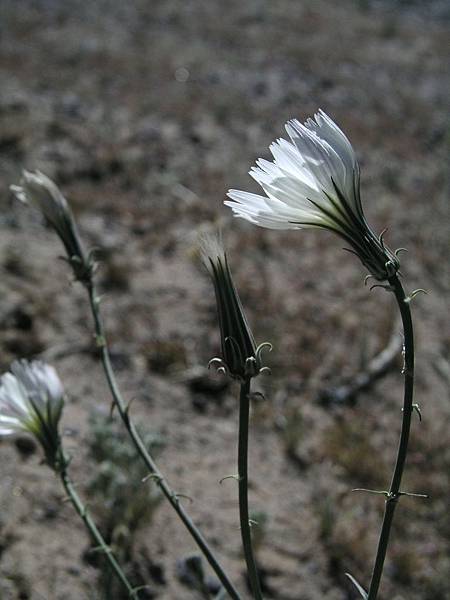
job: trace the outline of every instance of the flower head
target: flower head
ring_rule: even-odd
[[[81,242],[73,215],[69,205],[59,189],[53,181],[41,172],[37,171],[33,173],[24,170],[20,186],[12,185],[10,189],[18,199],[27,204],[33,205],[41,212],[48,223],[56,232],[60,238],[66,250],[68,259],[74,271],[76,278],[81,281],[87,281],[91,274],[93,265],[90,257],[86,255]]]
[[[348,139],[338,126],[323,111],[319,111],[313,119],[309,119],[303,124],[294,119],[285,125],[290,141],[279,139],[269,147],[274,158],[273,163],[263,159],[258,160],[249,173],[263,188],[265,196],[237,190],[229,190],[228,195],[232,200],[225,202],[237,216],[263,227],[275,229],[291,229],[314,228],[327,229],[338,234],[350,245],[352,250],[376,279],[385,281],[399,269],[398,259],[384,244],[382,236],[377,237],[369,227],[363,213],[360,195],[360,170],[354,151]]]
[[[7,435],[23,431],[30,433],[41,443],[50,466],[55,466],[59,453],[59,438],[58,427],[63,407],[64,390],[55,369],[51,366],[39,361],[29,362],[25,360],[15,361],[11,366],[11,370],[0,377],[0,435]]]
[[[252,333],[243,310],[241,302],[234,284],[226,255],[220,239],[216,236],[210,235],[204,235],[201,239],[201,250],[203,261],[213,280],[216,298],[221,336],[222,358],[213,358],[210,364],[217,363],[220,370],[229,374],[233,377],[242,381],[257,375],[268,368],[261,365],[261,352],[266,347],[271,347],[267,342],[257,347]]]

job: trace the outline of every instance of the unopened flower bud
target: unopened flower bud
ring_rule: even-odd
[[[254,377],[264,370],[268,371],[268,367],[263,367],[261,361],[261,351],[266,347],[270,348],[270,344],[266,343],[257,347],[232,278],[226,254],[218,237],[211,235],[204,235],[201,239],[201,250],[203,261],[209,272],[213,281],[217,305],[221,337],[222,357],[211,359],[210,364],[218,364],[218,370],[224,372],[241,381]]]
[[[68,260],[74,272],[76,279],[82,282],[88,282],[92,273],[93,263],[91,257],[85,253],[81,242],[73,214],[68,203],[55,183],[45,175],[37,170],[34,174],[24,170],[20,186],[13,185],[10,188],[17,198],[23,202],[34,206],[40,211],[49,225],[53,228],[60,238],[65,248]]]

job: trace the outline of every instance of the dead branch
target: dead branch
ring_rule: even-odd
[[[402,349],[403,341],[401,336],[396,329],[392,334],[386,347],[368,363],[366,368],[348,381],[339,385],[327,387],[319,391],[318,398],[320,403],[326,406],[335,405],[344,405],[351,406],[355,405],[359,393],[368,389],[373,386],[376,382],[390,371],[395,365]]]

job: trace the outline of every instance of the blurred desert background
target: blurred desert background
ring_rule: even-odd
[[[450,420],[449,255],[449,60],[450,6],[448,1],[318,0],[151,0],[114,1],[0,0],[0,362],[2,373],[16,357],[38,357],[55,365],[65,385],[64,443],[73,457],[71,469],[77,488],[113,545],[122,545],[125,565],[134,582],[150,586],[140,597],[173,600],[202,598],[187,582],[186,558],[197,552],[194,544],[165,501],[159,502],[151,482],[138,483],[145,473],[108,415],[110,399],[92,337],[92,322],[85,293],[61,259],[62,245],[36,214],[14,200],[9,190],[24,169],[40,169],[56,181],[73,206],[86,245],[100,247],[98,279],[114,365],[125,397],[133,400],[131,412],[157,454],[159,465],[173,487],[193,500],[182,500],[240,590],[249,599],[240,544],[236,481],[219,479],[236,472],[237,388],[205,367],[220,352],[213,289],[196,256],[197,234],[220,227],[238,288],[258,342],[270,341],[272,377],[258,377],[254,387],[265,395],[253,405],[250,441],[251,509],[256,521],[257,553],[267,600],[354,600],[358,597],[344,574],[347,570],[366,586],[369,582],[383,511],[383,496],[350,492],[355,487],[384,489],[389,485],[400,429],[402,396],[400,329],[394,299],[383,290],[363,286],[366,273],[355,257],[342,251],[340,240],[324,232],[271,232],[233,218],[223,203],[228,188],[258,190],[246,172],[258,157],[269,158],[268,144],[284,134],[283,124],[292,117],[304,120],[321,107],[343,128],[355,147],[362,169],[362,197],[368,220],[377,232],[388,227],[385,239],[391,248],[406,247],[401,266],[407,290],[428,289],[412,302],[417,348],[416,400],[422,409],[422,422],[414,418],[404,490],[431,494],[428,500],[403,497],[397,512],[379,600],[443,600],[450,598],[449,441]],[[0,599],[5,600],[118,600],[123,597],[101,570],[102,562],[52,472],[42,463],[40,450],[26,435],[0,440]],[[392,342],[399,347],[385,374],[352,396],[338,393]],[[207,570],[208,583],[214,592],[215,580]]]

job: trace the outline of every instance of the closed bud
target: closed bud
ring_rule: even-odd
[[[209,272],[213,281],[216,299],[221,337],[222,357],[211,359],[210,364],[218,364],[218,370],[228,374],[232,377],[241,381],[247,380],[269,369],[261,364],[261,351],[266,347],[272,347],[267,342],[257,347],[255,340],[247,320],[231,274],[229,263],[221,242],[217,236],[205,235],[201,238],[201,250],[203,261]]]
[[[37,170],[34,174],[24,170],[21,185],[9,187],[18,199],[37,208],[42,214],[47,222],[55,231],[61,240],[65,248],[68,260],[74,272],[76,279],[84,283],[89,283],[94,265],[90,255],[86,255],[81,242],[73,214],[68,203],[55,183],[45,175]]]

